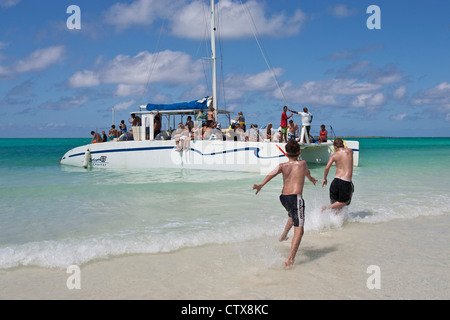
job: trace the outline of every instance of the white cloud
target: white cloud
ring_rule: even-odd
[[[100,82],[99,76],[92,71],[88,70],[84,70],[82,71],[77,72],[67,81],[69,82],[69,86],[73,88],[99,86]]]
[[[392,65],[388,65],[383,68],[379,68],[370,70],[367,74],[367,76],[371,82],[382,84],[384,85],[396,83],[402,81],[403,77],[402,72],[394,66]]]
[[[282,85],[282,89],[288,101],[292,104],[313,104],[317,106],[332,106],[339,105],[335,95],[331,93],[326,91],[322,91],[321,89],[329,85],[324,81],[309,81],[298,86],[294,86],[291,82],[287,82]],[[275,91],[274,94],[278,99],[282,98],[280,91]]]
[[[354,15],[357,13],[357,9],[353,8],[353,9],[348,8],[347,5],[343,4],[340,4],[336,5],[328,7],[328,11],[334,16],[338,18],[346,18],[350,16]]]
[[[334,61],[339,60],[352,59],[357,57],[363,54],[375,52],[381,50],[383,47],[383,45],[379,43],[374,44],[361,47],[355,49],[351,49],[340,51],[334,52],[327,56],[322,59],[326,60]]]
[[[192,1],[182,0],[136,0],[128,4],[117,3],[104,12],[104,20],[108,23],[116,26],[120,31],[133,26],[149,26],[159,19],[165,20],[170,31],[173,35],[184,38],[197,39],[203,39],[209,31],[209,4],[199,0]],[[260,35],[266,35],[279,37],[298,34],[302,25],[306,20],[306,14],[299,10],[293,11],[292,16],[288,16],[283,13],[273,13],[270,17],[264,4],[253,0],[251,0],[244,4],[250,13]],[[240,1],[232,0],[221,0],[216,3],[218,21],[217,28],[222,38],[242,38],[253,36],[252,25],[247,13]]]
[[[446,82],[443,82],[433,88],[429,89],[422,93],[417,94],[415,98],[411,101],[414,105],[421,106],[435,106],[439,112],[446,114],[450,111],[450,83]]]
[[[35,51],[30,55],[24,59],[18,61],[15,70],[20,73],[30,72],[28,71],[42,70],[48,67],[53,64],[62,60],[65,49],[63,46],[55,46],[44,49],[40,49]]]
[[[401,113],[403,114],[400,114],[392,116],[392,119],[397,121],[401,121],[405,119],[407,116],[407,114],[405,113]]]
[[[198,79],[203,76],[202,69],[202,65],[200,61],[194,62],[189,54],[177,51],[166,50],[160,53],[152,54],[146,51],[140,53],[134,57],[119,55],[104,68],[102,69],[101,76],[102,81],[108,83],[145,84],[149,79],[150,83],[156,82],[160,83],[179,84],[188,83]]]
[[[193,61],[190,55],[183,52],[167,50],[158,53],[152,54],[146,51],[140,53],[133,57],[123,55],[119,55],[111,61],[107,62],[96,71],[86,70],[76,73],[68,80],[70,87],[84,87],[97,86],[103,83],[111,84],[130,85],[141,85],[149,83],[163,83],[173,85],[191,84],[204,76],[202,62],[199,60]],[[125,90],[130,90],[133,88],[122,86],[118,88],[118,95],[125,96]]]
[[[12,7],[16,5],[22,1],[20,0],[0,0],[0,7],[3,7],[7,8]]]
[[[306,20],[306,14],[300,10],[296,10],[291,17],[287,16],[283,13],[275,13],[269,16],[263,3],[251,0],[246,3],[244,8],[240,1],[226,0],[222,0],[217,3],[219,22],[217,25],[218,31],[222,38],[244,38],[253,36],[253,21],[256,26],[259,35],[266,35],[278,37],[294,35],[299,33],[302,25]],[[205,34],[205,22],[209,22],[208,17],[203,15],[210,12],[204,9],[204,4],[200,1],[195,1],[180,9],[173,17],[169,25],[173,34],[182,37],[197,39],[202,39]],[[248,17],[250,12],[251,19]]]
[[[0,78],[2,77],[6,77],[10,75],[11,73],[11,69],[7,67],[1,66],[0,67]]]
[[[75,109],[81,106],[87,102],[88,100],[89,99],[85,96],[76,96],[72,97],[64,97],[60,98],[57,102],[52,101],[48,101],[40,105],[39,108],[43,109],[56,110],[60,110]]]
[[[126,97],[130,96],[141,95],[143,94],[145,89],[144,85],[133,85],[123,84],[119,84],[116,91],[116,95],[120,97]]]
[[[371,94],[362,94],[355,97],[351,104],[351,106],[359,108],[362,107],[374,107],[383,105],[386,101],[386,97],[381,93],[375,93]]]
[[[131,106],[135,104],[137,102],[134,100],[130,100],[132,101],[123,102],[115,105],[114,108],[115,111],[124,111],[128,110]]]
[[[422,93],[419,93],[412,101],[413,104],[419,106],[430,106],[435,107],[436,111],[441,115],[444,115],[446,121],[450,121],[450,83],[446,82],[443,82],[433,88],[429,89]]]
[[[243,97],[246,92],[272,92],[277,88],[276,83],[274,80],[272,72],[267,71],[252,75],[234,74],[228,75],[225,80],[225,88],[227,95],[227,99],[238,99]],[[273,69],[273,71],[277,77],[281,75],[284,71],[279,68]]]
[[[67,126],[65,125],[67,124],[60,123],[56,123],[50,122],[52,123],[47,123],[47,124],[39,128],[39,130],[43,130],[51,128],[59,128]]]
[[[346,97],[350,97],[357,96],[357,100],[353,102],[353,106],[365,106],[367,101],[371,99],[375,99],[372,103],[376,103],[380,96],[374,97],[375,92],[381,89],[381,85],[364,82],[359,82],[353,79],[338,79],[332,79],[306,82],[298,86],[294,86],[290,83],[285,83],[282,88],[288,100],[294,103],[303,103],[313,104],[320,106],[337,106],[343,103],[341,100]]]
[[[395,99],[403,99],[407,92],[407,89],[405,85],[401,86],[394,91],[393,95]]]
[[[167,16],[171,11],[173,4],[179,1],[143,0],[137,0],[130,3],[117,3],[104,12],[104,20],[108,23],[114,25],[119,29],[126,29],[135,25],[142,25],[146,26],[150,25],[158,18]]]
[[[58,62],[62,61],[65,51],[65,46],[54,46],[48,48],[36,50],[27,57],[14,63],[9,66],[0,66],[0,77],[5,78],[12,77],[20,73],[24,73],[43,70]]]

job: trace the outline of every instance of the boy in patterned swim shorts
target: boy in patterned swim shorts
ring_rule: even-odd
[[[304,232],[304,212],[305,204],[302,195],[305,179],[306,176],[315,186],[317,180],[311,176],[311,175],[305,160],[298,160],[300,153],[300,145],[295,141],[289,141],[286,145],[286,151],[289,161],[279,165],[270,173],[266,177],[261,184],[252,186],[257,195],[261,188],[281,172],[283,176],[283,188],[280,200],[282,204],[288,212],[288,219],[284,230],[278,241],[284,241],[288,239],[287,235],[291,228],[294,227],[294,236],[291,245],[290,254],[284,265],[288,267],[292,266]]]

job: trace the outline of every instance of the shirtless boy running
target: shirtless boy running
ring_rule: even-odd
[[[298,159],[300,152],[300,145],[295,141],[289,141],[286,145],[286,150],[289,161],[279,165],[270,173],[266,177],[261,184],[252,186],[257,195],[261,188],[281,172],[283,176],[283,188],[280,200],[282,204],[288,212],[288,219],[284,230],[278,241],[284,241],[288,239],[287,234],[294,225],[294,237],[293,237],[289,256],[285,263],[287,267],[292,266],[304,232],[304,214],[305,204],[302,195],[305,179],[306,176],[315,186],[317,180],[311,176],[307,164],[304,160],[300,161]]]
[[[334,209],[338,212],[344,207],[350,205],[350,204],[354,190],[354,186],[352,182],[353,166],[353,150],[349,148],[345,147],[343,140],[339,138],[334,140],[335,151],[331,156],[327,165],[324,171],[324,178],[322,184],[322,188],[327,185],[327,177],[331,166],[334,162],[336,166],[335,178],[330,186],[330,199],[331,205],[322,207],[322,210],[330,209]]]

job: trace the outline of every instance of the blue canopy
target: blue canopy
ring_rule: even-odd
[[[149,111],[157,110],[164,111],[185,110],[209,109],[208,108],[208,101],[210,97],[204,97],[206,98],[200,100],[188,102],[184,102],[172,104],[148,104],[146,108],[148,112]]]

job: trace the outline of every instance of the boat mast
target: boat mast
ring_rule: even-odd
[[[216,59],[216,53],[215,34],[216,30],[215,21],[215,1],[211,0],[211,39],[212,61],[212,79],[213,101],[213,106],[215,114],[215,118],[217,122],[218,119],[218,114],[217,91],[217,82]]]

